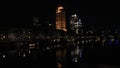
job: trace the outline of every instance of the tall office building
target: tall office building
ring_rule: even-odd
[[[70,21],[70,30],[74,33],[78,34],[82,33],[83,32],[82,27],[82,23],[80,18],[79,18],[77,14],[73,14],[72,16],[71,14]],[[81,32],[81,31],[82,31],[82,32]]]
[[[65,11],[63,7],[64,6],[58,6],[56,10],[56,29],[59,30],[67,31],[66,26],[66,20]]]

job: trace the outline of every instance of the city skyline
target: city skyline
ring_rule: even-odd
[[[4,27],[6,25],[16,24],[14,25],[21,24],[25,25],[29,24],[32,24],[33,22],[32,18],[35,16],[41,17],[40,18],[40,23],[45,22],[45,20],[47,20],[51,22],[52,23],[56,22],[55,21],[55,10],[58,5],[60,1],[52,0],[49,1],[45,0],[41,2],[39,2],[36,0],[34,1],[17,1],[15,2],[16,3],[10,2],[12,4],[8,4],[9,6],[10,7],[5,7],[8,9],[3,11],[8,11],[3,15],[3,19],[1,19],[5,22],[0,24],[2,25],[3,23]],[[65,7],[67,18],[69,18],[69,17],[72,13],[76,13],[80,15],[82,20],[83,20],[84,24],[89,25],[98,25],[96,26],[108,25],[112,26],[115,25],[119,25],[118,20],[118,19],[113,18],[113,14],[111,13],[113,8],[112,7],[112,1],[97,1],[99,2],[92,0],[93,1],[81,0],[82,1],[76,0],[62,0],[61,3],[63,6],[64,7]],[[69,22],[69,20],[66,21]],[[11,23],[8,23],[9,22]]]

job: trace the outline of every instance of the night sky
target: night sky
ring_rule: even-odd
[[[25,1],[17,0],[14,2],[10,1],[4,4],[6,6],[3,9],[2,21],[3,21],[5,22],[1,23],[0,24],[5,26],[6,25],[19,25],[17,24],[22,25],[31,24],[33,22],[32,17],[37,16],[40,18],[41,23],[42,23],[46,20],[50,20],[54,18],[55,16],[55,8],[56,8],[58,4],[62,4],[64,7],[66,11],[66,13],[68,16],[68,18],[70,14],[75,13],[79,14],[82,20],[85,25],[92,25],[103,26],[110,25],[111,26],[115,25],[119,25],[117,19],[116,19],[112,17],[116,15],[112,13],[114,13],[113,10],[114,8],[113,7],[112,0],[41,0]]]

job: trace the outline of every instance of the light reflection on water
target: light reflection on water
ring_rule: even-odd
[[[10,50],[10,51],[5,50],[0,52],[0,53],[2,53],[2,54],[0,54],[0,55],[3,59],[7,59],[0,62],[7,62],[9,60],[11,61],[10,59],[12,58],[15,59],[15,60],[18,59],[18,61],[15,61],[15,62],[20,62],[23,61],[24,62],[26,59],[27,61],[33,60],[33,62],[35,62],[36,63],[38,61],[40,62],[40,59],[42,57],[42,59],[45,59],[48,58],[50,56],[52,57],[53,55],[56,55],[56,58],[53,59],[53,58],[51,59],[56,60],[56,62],[60,62],[62,65],[68,65],[63,62],[66,62],[67,63],[68,62],[67,59],[71,61],[74,63],[75,62],[75,63],[81,63],[82,60],[82,63],[85,63],[86,62],[89,61],[89,64],[91,60],[93,59],[93,60],[97,60],[94,58],[93,57],[97,57],[101,55],[102,56],[102,54],[100,54],[100,53],[103,53],[103,51],[100,52],[100,51],[94,50],[95,48],[93,48],[91,47],[91,48],[87,48],[88,50],[85,50],[86,49],[86,47],[83,47],[83,44],[80,43],[78,42],[71,42],[71,43],[68,43],[63,45],[61,44],[53,44],[52,42],[51,44],[48,45],[43,45],[42,47],[41,44],[40,44],[36,47],[36,46],[33,46],[33,48],[28,47],[28,48],[24,48],[24,47],[19,48],[14,50]],[[84,60],[84,62],[83,62],[83,59],[87,59],[87,60]],[[11,57],[11,55],[10,54],[13,54],[13,56]],[[42,56],[46,56],[46,57],[42,57]],[[68,57],[70,57],[70,59],[68,59]],[[93,52],[92,50],[94,50],[94,53]],[[97,54],[98,51],[99,54]],[[60,65],[59,63],[58,64],[59,64],[58,66]],[[53,52],[55,52],[54,54]],[[110,54],[109,56],[111,56]],[[14,58],[16,56],[16,58]],[[89,59],[91,59],[90,61]],[[97,55],[94,54],[97,54]],[[86,46],[84,45],[84,46]],[[96,53],[95,52],[96,51]],[[108,53],[106,52],[106,53]],[[69,54],[69,53],[71,53]],[[106,55],[104,54],[104,55]],[[97,56],[97,55],[99,55]],[[91,58],[92,57],[92,59]],[[23,59],[23,58],[25,58]],[[88,58],[90,58],[88,59]],[[30,63],[28,62],[28,63]],[[64,46],[65,45],[65,46]],[[89,55],[88,55],[89,54]],[[18,58],[19,58],[19,59]],[[99,59],[99,58],[98,58]],[[0,59],[1,60],[1,59]],[[22,59],[22,60],[21,59]],[[14,60],[13,60],[14,61]],[[66,60],[66,61],[65,60]],[[97,61],[96,62],[97,62]],[[99,62],[99,61],[98,61]]]

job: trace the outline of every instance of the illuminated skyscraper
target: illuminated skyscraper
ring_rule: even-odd
[[[82,29],[82,25],[81,20],[78,16],[77,14],[73,14],[70,19],[70,29],[71,31],[76,33],[77,34],[81,33]]]
[[[67,31],[66,26],[66,19],[65,12],[63,6],[58,6],[56,10],[56,29],[60,30]]]

